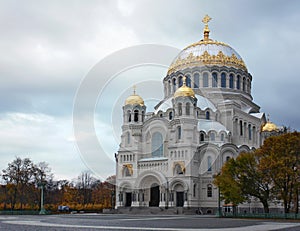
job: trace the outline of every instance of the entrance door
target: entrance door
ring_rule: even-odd
[[[132,193],[126,193],[126,201],[125,205],[126,207],[130,207],[132,202]]]
[[[160,194],[159,190],[159,186],[157,185],[158,186],[151,187],[150,192],[150,199],[149,206],[156,207],[160,206],[159,205],[159,194]]]
[[[176,206],[179,207],[183,207],[184,203],[184,192],[176,192]]]

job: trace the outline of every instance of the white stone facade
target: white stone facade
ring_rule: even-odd
[[[159,207],[163,208],[182,207],[198,210],[205,214],[216,213],[218,205],[218,188],[212,184],[213,176],[219,172],[225,161],[229,158],[236,158],[240,152],[258,148],[261,144],[261,127],[266,121],[264,113],[260,113],[260,107],[252,101],[251,90],[252,77],[248,72],[246,68],[225,62],[226,57],[241,59],[239,55],[228,45],[210,40],[205,44],[205,39],[186,48],[176,57],[163,81],[165,96],[152,112],[148,112],[140,97],[134,102],[135,94],[131,97],[131,101],[126,102],[123,108],[123,123],[120,148],[116,156],[116,181],[117,185],[116,200],[116,208],[125,207]],[[200,61],[185,65],[180,65],[183,63],[187,63],[190,56],[198,57],[203,54],[212,56],[213,61],[204,63]],[[173,96],[183,85],[187,87],[187,91],[193,95],[183,93],[177,97]],[[182,60],[188,60],[179,64],[178,59]]]

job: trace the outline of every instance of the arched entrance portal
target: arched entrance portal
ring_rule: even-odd
[[[155,183],[154,182],[151,186],[150,193],[150,197],[149,206],[154,207],[158,207],[159,205],[159,198],[160,194],[159,185]]]

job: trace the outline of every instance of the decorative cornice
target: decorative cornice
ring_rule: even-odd
[[[232,54],[231,56],[227,56],[221,51],[219,51],[217,55],[211,55],[206,51],[204,51],[202,55],[198,56],[194,56],[192,52],[185,58],[181,60],[180,56],[170,67],[168,71],[168,75],[174,72],[185,69],[191,67],[209,65],[231,66],[245,70],[247,73],[247,69],[245,64],[243,60],[242,59],[238,59],[236,55]]]

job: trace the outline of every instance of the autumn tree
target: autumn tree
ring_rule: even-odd
[[[298,204],[300,181],[300,132],[294,132],[292,133],[287,133],[277,136],[273,136],[265,140],[261,148],[249,153],[241,153],[235,160],[233,159],[224,164],[220,175],[216,176],[214,182],[220,189],[225,201],[229,201],[238,204],[246,201],[249,196],[257,198],[263,204],[265,213],[269,212],[269,207],[268,202],[277,199],[284,201],[283,202],[285,214],[291,212],[291,206],[294,205],[294,212],[298,213]]]
[[[92,189],[94,184],[97,180],[92,175],[90,171],[83,171],[78,177],[76,185],[77,190],[78,188],[78,193],[79,199],[81,204],[86,205],[86,204],[91,203],[92,197]]]
[[[8,195],[10,203],[12,209],[14,209],[18,198],[21,204],[21,210],[24,202],[25,190],[26,186],[28,186],[32,179],[33,173],[34,175],[33,165],[32,161],[28,158],[21,159],[20,157],[17,157],[13,162],[9,163],[7,168],[1,171],[3,172],[2,177],[5,181],[7,185],[8,189]]]
[[[250,153],[242,153],[235,159],[231,159],[225,163],[222,169],[220,174],[215,177],[214,184],[218,186],[225,201],[227,203],[231,202],[235,205],[247,201],[250,197],[254,197],[258,199],[263,204],[264,210],[267,214],[269,211],[269,206],[268,202],[271,196],[270,191],[270,180],[267,175],[262,172],[259,166],[260,160],[260,156],[254,152]]]
[[[7,168],[2,171],[2,177],[6,184],[6,189],[5,193],[7,198],[4,202],[9,201],[11,209],[15,209],[16,203],[20,203],[20,209],[23,209],[24,204],[30,204],[34,205],[39,199],[39,193],[37,189],[37,186],[39,182],[43,181],[47,182],[47,180],[51,179],[52,175],[51,171],[46,162],[42,162],[35,164],[28,158],[24,158],[16,157],[16,159],[9,163]]]
[[[294,132],[292,133],[288,133],[278,136],[274,136],[269,138],[265,140],[264,145],[257,151],[261,157],[260,167],[263,172],[271,179],[271,185],[273,185],[272,192],[275,197],[283,201],[284,209],[285,213],[289,213],[291,210],[291,205],[294,204],[294,211],[298,213],[298,198],[299,196],[298,191],[300,184],[299,182],[300,178],[300,132]]]

